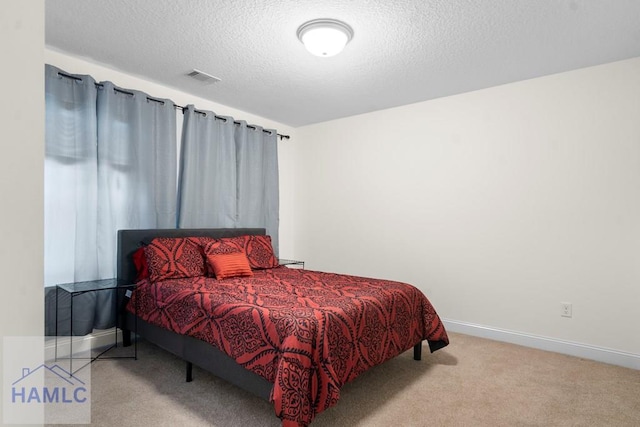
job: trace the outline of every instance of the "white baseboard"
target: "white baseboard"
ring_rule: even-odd
[[[74,357],[78,357],[87,353],[91,350],[113,345],[117,341],[118,345],[122,345],[122,331],[118,329],[116,333],[115,327],[107,330],[101,330],[85,336],[76,336],[72,337],[66,336],[57,338],[57,358],[68,358],[72,349]],[[56,357],[56,337],[46,337],[45,348],[45,360],[54,360]],[[71,337],[73,341],[71,348]]]
[[[615,365],[633,369],[640,370],[640,355],[616,350],[545,337],[538,336],[520,332],[507,330],[447,319],[442,319],[446,329],[451,332],[458,333],[534,348],[569,355],[582,358]]]

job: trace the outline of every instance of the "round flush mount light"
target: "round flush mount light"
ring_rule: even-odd
[[[300,26],[297,31],[297,36],[309,52],[317,56],[324,57],[328,57],[333,56],[341,52],[349,41],[353,38],[353,31],[351,27],[345,23],[334,19],[316,19],[305,23]]]

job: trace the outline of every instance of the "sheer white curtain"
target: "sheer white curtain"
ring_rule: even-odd
[[[176,200],[177,150],[175,105],[169,100],[153,100],[142,92],[121,89],[108,82],[101,83],[98,88],[90,76],[71,75],[48,64],[45,70],[46,104],[45,155],[45,286],[64,283],[115,277],[116,265],[116,231],[121,228],[174,228],[176,219]],[[106,292],[81,294],[74,301],[74,316],[73,335],[84,335],[94,329],[113,327],[114,294]],[[59,334],[68,334],[68,301],[60,301],[62,309],[59,313]],[[52,334],[55,327],[51,307],[54,296],[47,292],[47,334]]]

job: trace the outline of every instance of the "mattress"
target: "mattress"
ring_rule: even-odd
[[[151,282],[147,280],[140,281],[129,304],[129,311],[137,303],[137,316],[151,324],[207,342],[231,357],[239,364],[274,384],[270,398],[284,426],[307,426],[317,414],[336,404],[339,400],[341,387],[365,371],[398,355],[424,340],[428,342],[431,352],[443,347],[449,342],[441,320],[426,296],[417,288],[406,283],[307,270],[278,267],[254,271],[252,277],[237,277],[220,280],[203,276]]]

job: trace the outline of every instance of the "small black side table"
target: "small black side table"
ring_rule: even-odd
[[[119,284],[115,278],[106,279],[60,284],[56,285],[55,322],[55,360],[58,361],[58,305],[60,292],[70,294],[70,325],[69,348],[69,371],[71,375],[99,358],[104,359],[126,358],[137,359],[137,340],[134,340],[134,352],[133,356],[104,356],[105,353],[113,348],[118,346],[117,339],[117,335],[118,325],[120,317],[118,311],[120,307],[118,303],[122,298],[127,299],[130,297],[132,291],[135,287],[135,284]],[[77,360],[90,360],[75,371],[73,371],[73,311],[74,297],[89,292],[98,292],[100,291],[109,291],[116,292],[115,315],[116,322],[114,336],[114,343],[95,356],[74,358]],[[137,316],[137,305],[136,303],[135,311]],[[135,329],[134,334],[138,332]]]
[[[278,261],[279,265],[284,266],[289,266],[294,265],[301,266],[302,269],[304,269],[304,261],[295,260],[285,259],[278,259]]]

